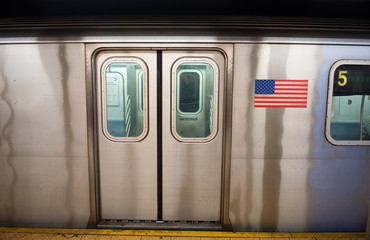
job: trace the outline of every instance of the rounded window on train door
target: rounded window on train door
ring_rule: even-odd
[[[174,63],[172,70],[172,133],[177,140],[184,142],[206,142],[212,140],[217,133],[217,124],[218,90],[219,72],[217,64],[213,60],[206,58],[182,58]]]
[[[113,59],[108,59],[103,66],[102,77],[102,88],[103,130],[106,137],[113,141],[139,141],[143,139],[147,132],[146,93],[146,75],[147,71],[144,63],[139,59],[125,58],[115,58]]]

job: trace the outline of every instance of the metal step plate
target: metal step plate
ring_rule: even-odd
[[[173,230],[177,229],[184,230],[211,230],[213,231],[218,230],[222,230],[221,222],[211,221],[161,221],[139,220],[112,219],[101,219],[96,227],[101,228],[105,228],[128,229],[166,229]]]

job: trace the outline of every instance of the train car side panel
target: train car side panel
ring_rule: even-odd
[[[235,48],[235,72],[234,83],[231,182],[230,217],[235,231],[364,231],[365,227],[368,196],[369,192],[369,163],[370,150],[368,146],[357,147],[351,146],[333,146],[325,138],[325,122],[329,72],[332,65],[340,59],[370,59],[368,47],[281,44],[237,44]],[[262,107],[258,105],[257,79],[282,80],[297,80],[307,82],[307,100],[302,99],[306,107]],[[270,105],[283,103],[269,103]]]
[[[14,44],[0,46],[0,126],[1,130],[0,147],[0,219],[1,226],[34,227],[86,227],[90,213],[89,202],[88,162],[87,151],[86,99],[84,49],[83,44]]]

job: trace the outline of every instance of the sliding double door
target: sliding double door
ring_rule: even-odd
[[[108,49],[99,51],[94,58],[96,117],[97,121],[95,129],[97,151],[98,187],[98,219],[103,222],[114,222],[124,225],[131,222],[158,223],[178,221],[185,222],[221,222],[221,199],[223,140],[223,114],[225,63],[224,54],[214,50],[152,50]]]

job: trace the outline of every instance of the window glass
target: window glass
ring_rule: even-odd
[[[177,65],[175,72],[176,80],[175,79],[176,89],[176,100],[175,115],[175,130],[174,134],[177,139],[181,141],[206,141],[215,134],[216,129],[214,128],[216,119],[215,113],[217,104],[215,104],[215,93],[218,82],[217,76],[218,76],[217,68],[210,62],[201,62],[183,61],[182,63]]]
[[[344,141],[357,142],[370,141],[370,65],[358,64],[350,64],[346,60],[346,64],[339,65],[335,70],[333,75],[332,88],[333,89],[330,119],[330,137],[336,141]]]
[[[139,79],[138,84],[138,92],[137,96],[138,100],[138,104],[140,108],[141,113],[143,110],[143,71],[141,71],[139,72],[138,81]]]
[[[198,70],[181,70],[178,74],[178,85],[179,89],[178,92],[179,98],[178,96],[179,101],[178,105],[180,113],[196,113],[200,111],[201,103],[200,99],[201,91],[201,72]]]
[[[143,100],[143,69],[141,65],[135,62],[112,62],[106,66],[105,73],[105,98],[106,130],[107,132],[113,140],[134,140],[143,135],[144,129],[144,116],[142,108]]]

